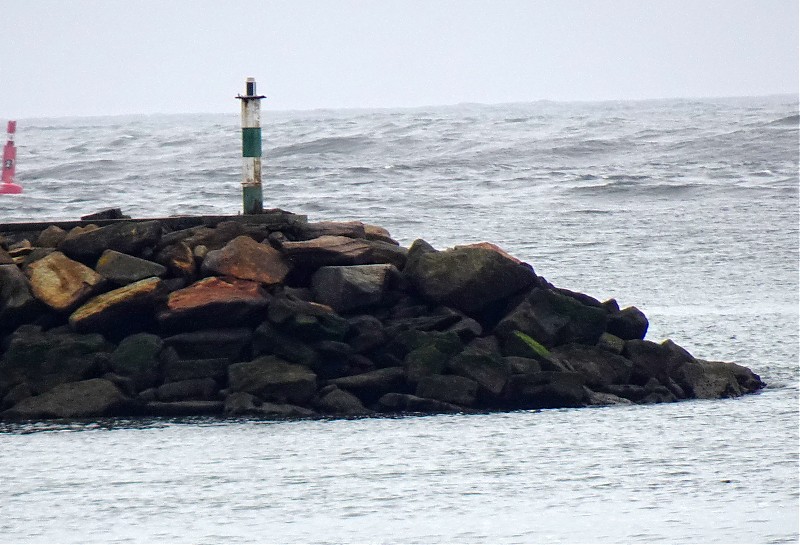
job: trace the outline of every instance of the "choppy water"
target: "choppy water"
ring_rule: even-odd
[[[411,110],[264,112],[265,204],[325,220],[357,219],[385,226],[405,245],[420,236],[440,248],[480,240],[491,240],[527,262],[555,285],[638,306],[650,317],[649,340],[671,338],[699,357],[737,361],[754,369],[770,385],[763,393],[736,400],[488,415],[299,422],[217,421],[119,421],[5,426],[0,429],[0,467],[4,468],[0,504],[0,541],[207,542],[230,541],[289,542],[798,542],[798,106],[794,96],[740,99],[438,107]],[[18,176],[24,195],[0,197],[2,221],[70,219],[114,205],[135,216],[237,212],[240,208],[240,126],[236,115],[19,120]]]

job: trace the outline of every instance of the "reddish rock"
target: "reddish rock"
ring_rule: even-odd
[[[94,294],[101,285],[103,278],[89,267],[70,259],[60,252],[53,252],[47,256],[30,264],[27,269],[32,291],[35,297],[53,309],[60,312],[67,311],[74,308]]]
[[[290,269],[290,265],[281,253],[268,245],[259,243],[247,236],[238,236],[220,250],[212,250],[207,253],[203,262],[202,269],[204,273],[235,277],[239,279],[255,281],[270,285],[282,283]]]
[[[174,327],[187,330],[208,327],[219,327],[229,325],[237,325],[262,315],[268,304],[268,296],[257,282],[246,280],[211,277],[199,281],[186,288],[171,293],[167,300],[166,309],[159,314],[158,319],[165,326],[169,328]]]
[[[166,267],[172,275],[187,278],[194,278],[196,271],[196,265],[193,250],[185,242],[178,242],[178,243],[170,245],[162,249],[157,255],[155,259],[156,262]]]

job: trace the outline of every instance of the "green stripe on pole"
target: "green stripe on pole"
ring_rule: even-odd
[[[250,186],[243,186],[243,206],[244,214],[261,214],[263,211],[263,198],[261,185],[254,185]]]
[[[261,130],[258,126],[254,128],[242,128],[242,157],[261,157],[262,153],[262,147]]]

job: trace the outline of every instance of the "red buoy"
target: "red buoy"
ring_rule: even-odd
[[[15,183],[16,148],[14,144],[14,134],[16,130],[16,121],[9,121],[7,127],[8,139],[3,149],[2,170],[2,183],[0,183],[0,194],[20,194],[22,191],[22,187]]]

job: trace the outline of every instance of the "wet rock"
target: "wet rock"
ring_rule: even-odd
[[[590,388],[601,388],[611,384],[624,384],[629,382],[633,366],[632,362],[620,356],[595,347],[572,344],[555,347],[551,352],[554,357],[566,363],[573,370],[584,376],[586,380],[586,385]]]
[[[11,265],[15,264],[13,257],[10,255],[8,253],[4,248],[0,247],[0,265]]]
[[[167,298],[166,309],[158,313],[158,322],[166,329],[179,329],[186,330],[216,327],[237,326],[250,323],[262,316],[269,302],[268,296],[257,282],[244,280],[210,277],[199,281],[186,288],[172,292]]]
[[[124,219],[130,219],[130,216],[124,215],[120,208],[112,208],[82,216],[81,221],[109,220]]]
[[[369,372],[330,380],[330,383],[357,396],[366,406],[374,403],[383,395],[390,392],[408,392],[409,388],[406,382],[405,373],[403,367],[394,367],[374,370]]]
[[[158,387],[156,394],[159,401],[167,402],[197,400],[214,400],[218,392],[218,387],[215,381],[210,378],[198,378],[166,383]]]
[[[39,303],[30,291],[28,280],[16,265],[0,265],[0,330],[11,330],[25,322],[34,318],[39,313]]]
[[[100,335],[94,334],[86,335],[76,334],[62,328],[44,332],[38,326],[26,325],[16,330],[10,338],[8,348],[0,361],[0,391],[5,391],[11,386],[22,383],[28,384],[34,393],[42,393],[59,384],[97,377],[104,372],[102,359],[98,359],[98,355],[110,352],[113,346]]]
[[[111,382],[104,379],[97,378],[83,381],[61,384],[42,394],[24,399],[11,408],[2,413],[3,418],[8,419],[76,418],[110,416],[124,413],[130,405],[130,400]]]
[[[315,416],[316,414],[313,410],[292,404],[282,403],[263,402],[257,409],[256,415],[265,417],[276,418],[306,418]]]
[[[707,399],[715,399],[741,396],[744,392],[739,384],[735,373],[736,369],[730,363],[700,360],[684,362],[672,373],[675,380],[692,398]]]
[[[475,381],[484,390],[493,396],[497,396],[502,392],[509,377],[509,372],[499,352],[473,347],[469,347],[450,359],[447,365],[448,370],[452,373]]]
[[[318,363],[319,357],[316,351],[298,338],[285,334],[277,329],[268,322],[263,322],[253,333],[253,352],[254,356],[274,354],[288,361],[312,368]]]
[[[163,363],[163,373],[166,381],[171,382],[175,382],[183,380],[194,379],[211,378],[221,382],[227,378],[227,368],[230,362],[227,358],[210,358],[204,359],[182,360],[178,359]]]
[[[510,374],[533,374],[541,372],[543,369],[539,361],[528,358],[513,356],[505,356],[503,360]]]
[[[607,328],[608,333],[625,340],[644,339],[649,326],[648,320],[644,313],[634,306],[631,306],[609,316]]]
[[[534,285],[537,279],[532,268],[521,264],[492,249],[477,247],[463,247],[439,252],[420,252],[403,272],[426,299],[436,303],[455,308],[471,316],[485,309],[490,305]]]
[[[84,262],[93,262],[107,249],[115,250],[122,253],[136,255],[146,247],[155,245],[161,237],[162,231],[162,224],[157,221],[147,221],[145,222],[123,222],[76,234],[71,233],[58,245],[58,249],[69,257]]]
[[[298,240],[309,240],[325,236],[339,236],[357,239],[362,239],[366,238],[366,233],[364,224],[357,221],[340,222],[326,221],[321,222],[315,222],[302,225],[298,231]]]
[[[315,272],[311,280],[312,289],[316,300],[321,303],[330,306],[337,312],[346,312],[370,307],[381,302],[390,286],[391,278],[398,278],[400,273],[393,265],[381,264],[377,265],[335,266],[322,267]]]
[[[360,315],[348,319],[349,331],[346,340],[356,353],[365,353],[384,344],[387,340],[387,335],[380,320],[371,315]]]
[[[242,361],[250,358],[249,346],[253,337],[253,332],[247,328],[221,328],[217,329],[206,329],[169,336],[164,339],[165,344],[175,350],[179,358],[187,360],[198,359],[212,359],[223,358],[233,362]]]
[[[452,375],[434,375],[421,378],[418,383],[416,388],[415,395],[422,398],[427,398],[462,406],[468,407],[473,405],[476,400],[478,386],[477,382],[463,377]]]
[[[580,407],[586,403],[586,395],[583,376],[576,373],[564,372],[543,372],[538,374],[528,375],[512,375],[504,392],[504,397],[507,403],[516,408],[533,409]]]
[[[156,385],[162,381],[159,356],[164,346],[163,340],[156,335],[145,333],[140,333],[128,337],[122,340],[115,350],[111,353],[110,364],[113,372],[132,379],[137,392]]]
[[[228,416],[239,416],[243,415],[256,414],[262,402],[257,396],[246,392],[234,392],[226,396],[224,402],[224,413]]]
[[[18,384],[10,389],[2,399],[2,403],[0,405],[0,410],[5,410],[10,408],[26,398],[30,397],[35,394],[27,383]]]
[[[228,369],[229,391],[234,392],[247,392],[258,396],[263,399],[283,403],[302,404],[309,400],[316,391],[317,383],[317,376],[306,367],[289,363],[274,356],[265,356],[252,361],[232,364]]]
[[[356,416],[368,414],[370,413],[356,396],[338,388],[335,388],[320,398],[316,404],[317,408],[324,413],[345,416]]]
[[[290,264],[282,254],[268,245],[258,243],[248,236],[238,236],[221,249],[209,251],[203,261],[202,270],[204,274],[228,276],[245,280],[250,280],[269,285],[279,284],[283,282],[290,270]]]
[[[112,250],[106,250],[99,259],[95,268],[96,272],[117,285],[122,286],[153,277],[161,277],[165,275],[167,271],[166,267],[157,263],[125,254]]]
[[[690,354],[670,341],[660,344],[649,341],[633,339],[625,342],[625,346],[622,355],[633,363],[631,380],[634,384],[643,385],[651,378],[665,379],[673,375],[674,371],[685,362],[695,360]]]
[[[446,368],[451,355],[441,351],[434,344],[429,344],[413,350],[407,354],[404,360],[404,367],[406,371],[406,375],[410,383],[415,384],[419,381],[428,376],[441,374]]]
[[[201,416],[210,415],[222,415],[224,408],[224,403],[220,401],[191,400],[187,401],[168,402],[154,401],[146,403],[142,412],[148,415],[166,417]]]
[[[86,266],[69,258],[60,252],[53,252],[47,256],[29,265],[27,271],[33,295],[49,307],[58,312],[65,312],[75,308],[96,293],[102,286],[103,278],[93,270]]]
[[[618,354],[622,354],[624,349],[625,341],[622,339],[616,336],[606,332],[598,339],[597,347],[611,353]]]
[[[600,406],[623,405],[630,405],[633,403],[628,399],[613,394],[600,392],[595,392],[587,389],[586,394],[587,404],[590,406]]]
[[[163,296],[164,291],[160,278],[148,278],[128,285],[92,298],[72,313],[69,318],[69,324],[75,331],[84,332],[109,332],[116,329],[120,331],[135,331],[140,322],[148,323],[153,309]]]
[[[402,412],[431,414],[448,413],[460,413],[466,411],[463,407],[453,404],[431,399],[423,398],[414,395],[398,393],[387,393],[379,399],[377,403],[379,410],[390,412]]]

